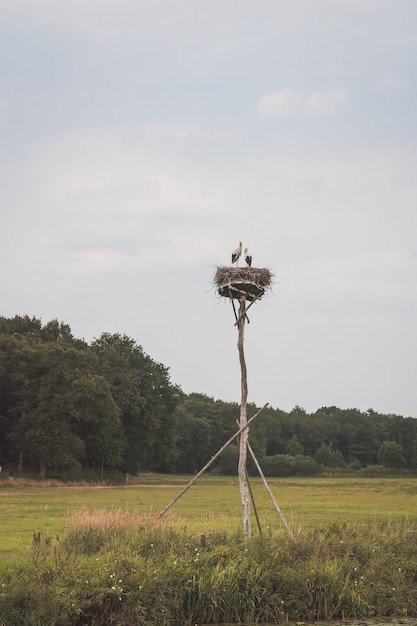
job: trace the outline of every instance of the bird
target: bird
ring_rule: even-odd
[[[236,267],[238,265],[238,261],[241,255],[242,251],[242,242],[239,242],[239,246],[232,252],[232,257],[231,255],[232,263],[236,263]]]
[[[252,255],[249,253],[248,248],[245,248],[244,253],[244,258],[246,263],[248,267],[251,267],[252,261]]]

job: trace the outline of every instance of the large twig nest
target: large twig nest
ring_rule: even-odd
[[[273,276],[270,270],[266,268],[243,267],[245,268],[226,266],[217,266],[213,281],[220,296],[231,298],[239,299],[243,296],[250,301],[261,298],[264,294],[266,290],[271,289]]]

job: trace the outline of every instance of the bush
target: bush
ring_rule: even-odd
[[[282,477],[294,475],[302,476],[315,475],[321,471],[320,467],[311,456],[299,455],[295,456],[287,455],[274,455],[264,457],[262,463],[262,468],[265,476],[272,477]]]
[[[268,456],[264,457],[263,464],[262,468],[265,476],[272,477],[281,477],[290,476],[292,472],[292,467],[291,463],[293,458],[289,455],[285,455],[277,454],[279,455]]]
[[[321,468],[312,457],[299,455],[299,456],[292,457],[291,463],[292,473],[299,476],[309,476],[316,475],[321,472]]]

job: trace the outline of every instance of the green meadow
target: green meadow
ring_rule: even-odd
[[[30,548],[34,532],[43,536],[64,537],[68,523],[68,516],[75,511],[89,509],[122,510],[152,519],[177,495],[192,477],[188,476],[146,475],[121,486],[55,486],[54,482],[38,487],[35,482],[20,483],[6,480],[0,483],[0,551],[8,556],[23,554]],[[294,532],[317,529],[335,523],[373,521],[417,521],[417,480],[413,478],[325,478],[269,479],[268,483],[283,513]],[[241,509],[238,479],[207,475],[200,478],[169,510],[165,516],[173,525],[181,529],[185,527],[191,532],[202,534],[214,531],[237,532],[241,524]],[[252,478],[251,483],[255,503],[262,530],[280,528],[282,524],[260,479]],[[254,515],[252,521],[254,535],[259,532]]]

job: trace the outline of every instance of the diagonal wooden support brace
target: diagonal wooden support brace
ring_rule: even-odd
[[[256,412],[247,422],[247,424],[238,430],[218,451],[208,462],[193,478],[172,501],[150,522],[149,526],[151,526],[163,516],[179,499],[192,485],[208,468],[220,455],[228,445],[246,429],[249,425],[268,405],[267,402],[263,407]]]
[[[251,301],[249,305],[245,308],[244,315],[245,315],[248,322],[249,324],[249,320],[246,313],[247,313],[248,309],[261,297],[256,297],[255,299]],[[242,315],[236,320],[235,325],[238,325],[242,317]]]
[[[266,489],[271,499],[275,509],[284,525],[291,539],[295,542],[295,536],[279,506],[267,482],[260,465],[257,459],[249,442],[247,442],[247,446],[253,460]]]

